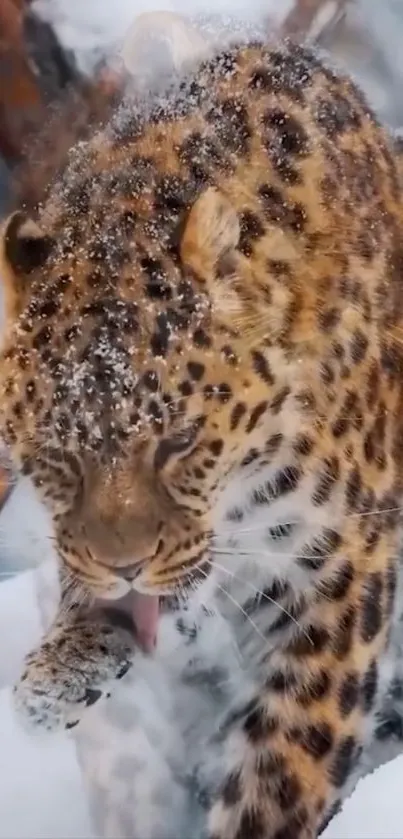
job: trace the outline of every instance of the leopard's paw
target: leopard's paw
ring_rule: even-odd
[[[14,704],[20,719],[30,728],[39,728],[53,731],[64,728],[71,729],[77,725],[85,710],[109,694],[112,680],[122,678],[131,666],[135,650],[133,641],[128,634],[108,625],[81,621],[53,630],[38,649],[27,656],[23,672],[14,689]]]

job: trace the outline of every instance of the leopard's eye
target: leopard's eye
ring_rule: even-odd
[[[186,454],[195,444],[200,430],[204,422],[204,418],[199,417],[192,422],[176,434],[168,438],[163,438],[160,442],[155,453],[154,460],[154,466],[157,471],[162,469],[170,458],[174,456],[180,456]]]

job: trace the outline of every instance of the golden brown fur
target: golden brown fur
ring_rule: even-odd
[[[260,697],[262,718],[244,748],[240,775],[228,779],[209,817],[213,839],[313,837],[352,764],[364,717],[364,699],[345,714],[338,699],[349,674],[362,687],[384,651],[390,623],[402,487],[403,252],[400,183],[389,139],[352,83],[327,69],[308,50],[289,46],[269,50],[258,44],[235,49],[203,65],[178,93],[151,110],[122,116],[75,154],[62,181],[56,185],[34,228],[18,213],[4,230],[2,274],[6,283],[9,319],[2,349],[0,411],[6,440],[52,510],[61,560],[86,589],[100,596],[119,596],[124,578],[136,571],[136,589],[167,594],[197,579],[210,548],[215,506],[230,479],[254,462],[262,469],[273,469],[273,487],[278,494],[303,492],[312,515],[327,514],[327,553],[303,620],[316,630],[317,649],[304,646],[304,637],[277,652],[270,666],[295,675],[295,686],[279,693],[271,677],[263,680]],[[64,637],[64,625],[58,622],[44,649],[33,656],[23,683],[58,678],[51,654]],[[300,690],[324,672],[330,676],[331,688],[311,702],[301,702]],[[295,795],[280,796],[284,775],[295,780]],[[82,641],[90,660],[95,639]],[[275,716],[279,727],[264,726]]]

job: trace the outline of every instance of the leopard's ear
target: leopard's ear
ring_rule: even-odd
[[[3,224],[0,233],[0,280],[3,284],[5,292],[6,318],[15,318],[20,313],[26,302],[30,286],[30,277],[34,271],[42,267],[46,262],[54,245],[54,240],[43,232],[36,222],[23,212],[18,211],[10,215]]]
[[[212,186],[204,191],[191,208],[183,231],[180,246],[180,255],[183,266],[192,270],[202,279],[212,278],[226,258],[230,261],[231,254],[234,254],[240,239],[240,226],[237,214],[227,197],[220,191]]]
[[[243,344],[252,347],[270,335],[271,339],[281,334],[287,327],[292,304],[292,290],[276,285],[274,289],[273,305],[269,306],[267,300],[270,288],[259,283],[253,261],[244,254],[242,246],[242,224],[234,205],[225,193],[214,187],[209,187],[200,195],[192,206],[183,225],[179,248],[181,261],[184,272],[189,272],[206,289],[211,305],[211,310],[221,323],[242,335]],[[293,244],[277,229],[268,227],[265,239],[265,253],[275,259],[295,260],[296,254]],[[268,285],[271,277],[267,270],[265,280]]]
[[[240,224],[237,213],[227,196],[214,187],[209,187],[200,196],[191,208],[184,226],[180,244],[180,256],[184,270],[192,272],[197,279],[203,283],[211,301],[214,312],[225,320],[235,322],[247,315],[247,306],[245,306],[245,290],[248,284],[245,275],[245,262],[238,248],[241,234]]]

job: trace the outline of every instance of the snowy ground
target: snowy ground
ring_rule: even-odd
[[[48,837],[75,839],[92,836],[86,801],[73,745],[66,735],[32,738],[20,730],[12,714],[9,686],[18,672],[24,655],[40,637],[41,623],[36,600],[35,572],[28,571],[0,585],[0,752],[0,839],[38,839]],[[124,35],[137,13],[150,9],[189,11],[189,0],[162,0],[158,5],[152,0],[69,0],[35,0],[34,5],[55,24],[64,43],[75,50],[81,67],[89,71],[102,54],[113,55],[120,47]],[[394,125],[400,125],[403,119],[396,108],[403,108],[402,96],[397,107],[395,92],[400,89],[403,75],[403,54],[400,48],[403,25],[403,0],[359,0],[351,24],[362,28],[364,14],[369,41],[375,46],[376,58],[368,62],[361,49],[348,49],[340,42],[334,44],[335,52],[361,79],[380,113]],[[403,836],[403,803],[401,793],[403,781],[403,755],[361,782],[352,798],[324,834],[325,839],[397,839]],[[2,561],[0,580],[4,579],[8,571],[38,565],[51,556],[51,542],[46,538],[47,522],[44,512],[35,499],[29,484],[23,482],[12,496],[0,518],[0,542]],[[243,17],[247,5],[248,20],[260,20],[269,10],[277,20],[291,8],[294,0],[241,0],[192,0],[191,13],[211,11]]]

